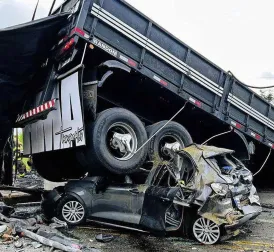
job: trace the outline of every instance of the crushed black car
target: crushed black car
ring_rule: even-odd
[[[194,144],[179,151],[172,147],[168,150],[174,156],[172,161],[165,161],[155,162],[150,171],[141,168],[137,177],[145,177],[144,182],[134,183],[134,174],[125,176],[124,182],[112,180],[105,177],[87,177],[81,180],[70,181],[63,187],[58,187],[51,191],[44,193],[42,205],[45,214],[51,217],[56,216],[65,221],[70,225],[77,225],[83,223],[88,219],[98,223],[150,232],[157,234],[164,234],[171,231],[179,231],[184,235],[189,235],[204,244],[213,244],[223,239],[236,235],[244,223],[257,217],[262,211],[256,189],[252,183],[253,177],[251,172],[238,160],[234,157],[232,150]]]

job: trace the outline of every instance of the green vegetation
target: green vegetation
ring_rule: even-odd
[[[23,148],[23,134],[22,132],[18,134],[18,139],[19,149],[22,150]],[[23,157],[22,160],[23,163],[26,167],[27,171],[30,171],[31,169],[31,168],[27,163],[29,159],[28,157]],[[15,170],[15,165],[14,168]],[[16,145],[16,142],[15,143]]]

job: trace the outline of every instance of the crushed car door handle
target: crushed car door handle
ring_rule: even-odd
[[[139,190],[135,188],[134,189],[130,189],[129,192],[131,192],[133,194],[139,194]]]

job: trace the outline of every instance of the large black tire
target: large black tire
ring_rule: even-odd
[[[47,180],[54,182],[60,182],[65,181],[69,179],[78,179],[82,177],[86,172],[78,163],[77,165],[77,160],[75,154],[75,150],[59,150],[61,151],[50,152],[46,152],[33,155],[33,166],[36,170],[40,176]]]
[[[78,199],[71,195],[64,195],[57,205],[57,210],[56,210],[58,218],[64,221],[70,226],[78,225],[83,224],[86,222],[87,214],[87,208],[84,202],[83,201],[79,201]],[[69,213],[70,209],[71,207],[71,210],[76,209],[73,211],[80,211],[77,213],[73,212]]]
[[[159,132],[151,139],[148,145],[149,148],[148,153],[149,160],[153,161],[154,160],[163,160],[161,159],[167,160],[170,158],[164,154],[163,154],[161,150],[164,145],[164,143],[172,143],[176,141],[178,141],[181,145],[183,147],[190,145],[193,141],[188,131],[180,124],[176,122],[172,121],[168,124]],[[149,138],[155,134],[160,128],[164,126],[167,121],[162,121],[151,125],[146,128],[147,132]]]
[[[125,109],[119,108],[111,108],[99,113],[96,120],[87,124],[85,128],[86,132],[86,147],[78,150],[78,160],[89,173],[94,176],[101,176],[106,174],[106,171],[116,174],[129,174],[135,171],[143,164],[146,159],[148,146],[146,146],[135,154],[127,158],[127,160],[122,156],[119,158],[110,146],[111,137],[109,134],[118,130],[114,125],[123,125],[120,127],[128,127],[133,133],[136,140],[135,149],[136,151],[147,139],[147,133],[141,121],[131,112]],[[127,133],[126,129],[125,132],[119,132],[122,133]]]

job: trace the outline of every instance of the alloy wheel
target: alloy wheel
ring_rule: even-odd
[[[193,233],[196,239],[203,244],[214,244],[219,240],[220,236],[220,228],[217,224],[210,220],[205,218],[201,217],[194,222],[193,229]]]
[[[85,210],[83,206],[80,202],[76,201],[69,201],[63,206],[62,211],[62,215],[65,221],[73,224],[82,221],[85,215]]]

